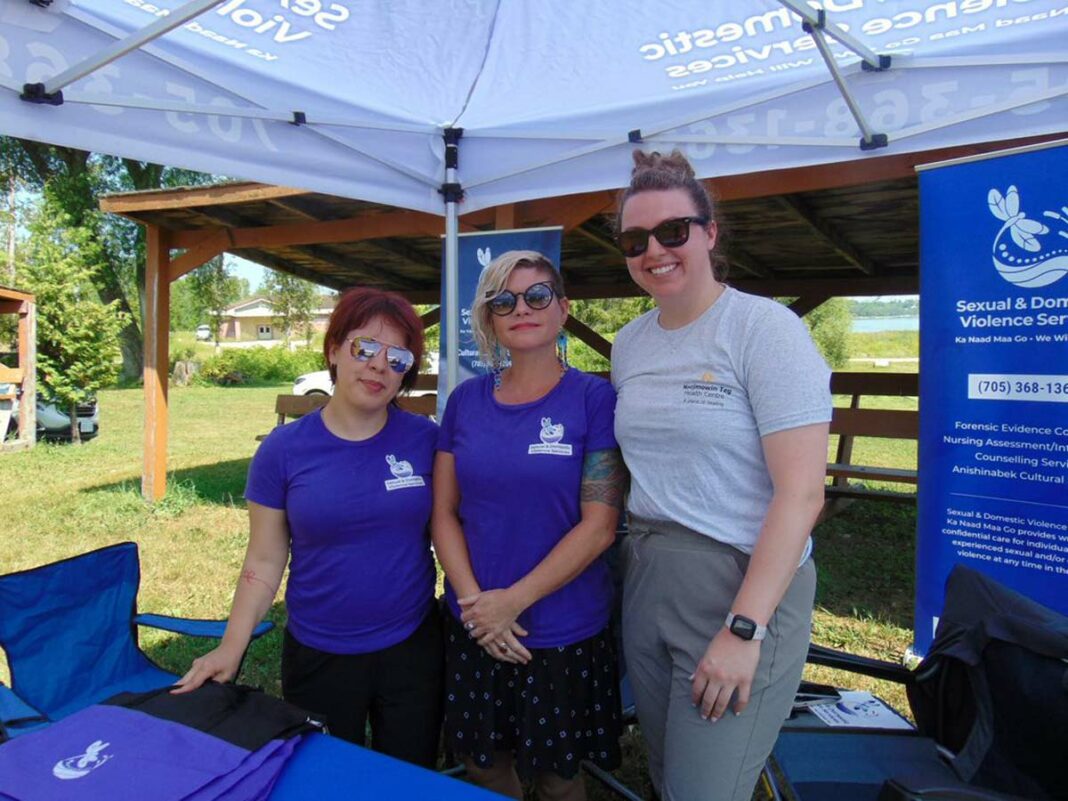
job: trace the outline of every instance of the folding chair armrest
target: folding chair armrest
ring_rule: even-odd
[[[811,643],[806,662],[823,666],[847,671],[907,685],[914,681],[913,672],[902,665],[891,662],[855,655]]]
[[[201,620],[154,614],[137,614],[134,619],[135,623],[171,632],[193,636],[221,639],[225,630],[226,620]],[[269,621],[263,621],[257,625],[252,634],[253,640],[263,635],[274,629],[274,623]]]

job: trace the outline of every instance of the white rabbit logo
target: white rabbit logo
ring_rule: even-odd
[[[528,454],[544,454],[566,456],[571,456],[573,452],[571,444],[563,443],[565,428],[562,423],[553,423],[551,417],[541,417],[540,422],[539,438],[541,443],[528,445]]]
[[[110,744],[97,739],[87,747],[84,753],[61,760],[55,764],[52,771],[54,776],[59,779],[66,780],[81,778],[93,770],[100,767],[111,759],[112,755],[100,755]]]
[[[394,478],[388,479],[384,482],[387,491],[415,487],[422,487],[426,486],[423,476],[415,474],[413,467],[409,461],[398,459],[394,454],[388,454],[385,459]]]
[[[561,424],[553,424],[550,417],[545,417],[541,419],[541,430],[539,435],[542,442],[548,444],[554,444],[559,442],[563,439],[564,433],[564,426]]]
[[[414,474],[411,464],[407,461],[398,461],[394,455],[390,454],[386,456],[386,460],[390,467],[391,473],[396,477],[401,479],[410,477]]]

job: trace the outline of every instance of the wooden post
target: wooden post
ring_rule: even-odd
[[[19,410],[19,439],[27,443],[27,447],[33,447],[36,442],[36,313],[35,302],[23,301],[23,312],[19,314],[18,325],[18,336],[19,366],[23,369],[22,390],[22,397]]]
[[[144,386],[145,404],[144,459],[142,482],[142,496],[150,502],[158,501],[166,492],[166,480],[168,413],[167,401],[169,357],[169,325],[170,265],[168,232],[154,225],[146,225],[146,254],[144,344]]]

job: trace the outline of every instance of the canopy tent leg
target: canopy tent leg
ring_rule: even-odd
[[[145,402],[144,461],[142,481],[142,495],[149,503],[161,499],[166,491],[167,438],[168,434],[168,394],[170,277],[169,233],[154,225],[148,225],[146,232],[146,258],[144,326],[144,388]]]
[[[444,130],[445,152],[445,181],[441,189],[445,202],[445,273],[442,278],[445,289],[445,333],[448,349],[446,356],[446,385],[444,402],[456,386],[459,372],[458,348],[459,336],[459,301],[458,250],[459,216],[458,205],[463,195],[461,186],[457,181],[458,155],[458,145],[463,129],[449,128]]]

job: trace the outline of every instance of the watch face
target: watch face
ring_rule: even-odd
[[[757,627],[755,622],[747,618],[740,616],[735,616],[730,627],[730,631],[741,638],[747,640],[751,640],[756,634]]]

